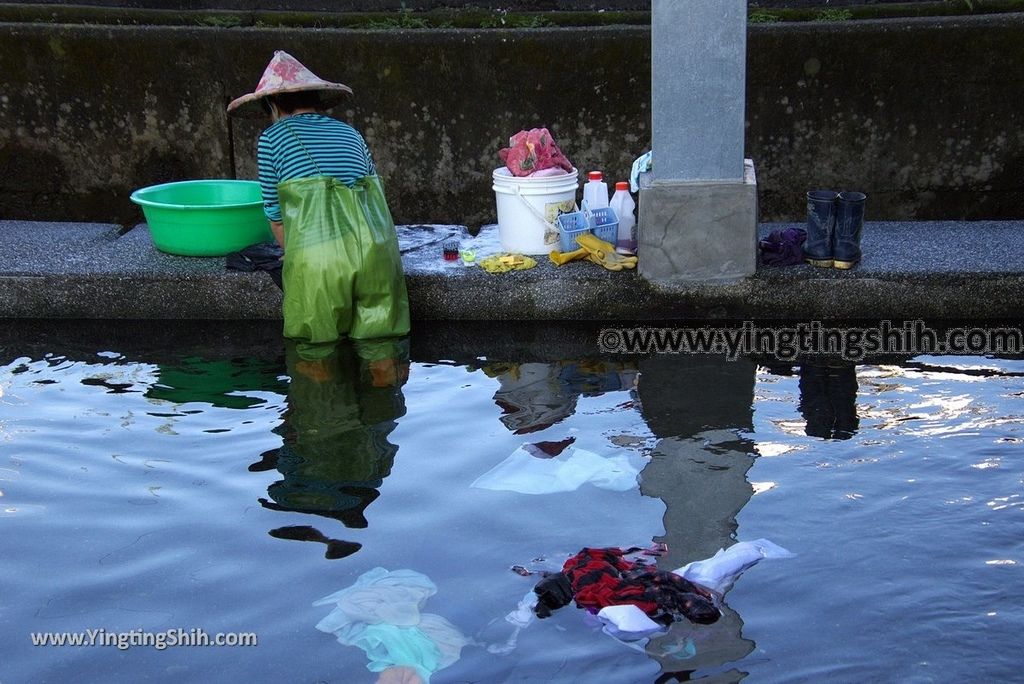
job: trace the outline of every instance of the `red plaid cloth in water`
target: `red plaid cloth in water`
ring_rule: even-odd
[[[720,616],[709,591],[676,574],[659,570],[655,567],[630,561],[624,557],[628,552],[618,548],[584,548],[563,565],[562,573],[566,576],[572,588],[577,606],[596,612],[605,606],[634,604],[654,620],[667,624],[683,616],[695,622],[714,622]]]

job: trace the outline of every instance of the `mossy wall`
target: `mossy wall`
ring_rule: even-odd
[[[572,28],[517,30],[352,30],[138,27],[0,24],[0,69],[7,83],[0,95],[0,218],[137,223],[142,215],[127,199],[133,189],[160,182],[205,177],[255,177],[254,142],[263,122],[227,120],[225,102],[252,89],[274,49],[287,49],[321,76],[346,82],[356,95],[334,113],[362,130],[377,160],[397,222],[454,222],[475,225],[495,220],[490,174],[498,165],[497,150],[521,127],[548,126],[570,159],[582,170],[602,167],[613,180],[625,178],[633,158],[647,149],[650,139],[649,31],[642,27]],[[1021,218],[1024,210],[1024,129],[1020,104],[1024,99],[1024,35],[1019,14],[984,18],[751,26],[748,44],[748,154],[757,164],[762,220],[801,219],[804,191],[812,187],[850,188],[869,192],[869,219]]]
[[[752,31],[748,48],[747,151],[756,161],[763,217],[798,217],[803,210],[802,190],[817,187],[867,191],[869,219],[1024,219],[1024,90],[1024,14],[993,18],[971,17],[925,20],[848,22],[818,25],[793,24]]]
[[[405,9],[415,11],[442,8],[464,8],[468,7],[493,9],[541,11],[561,10],[578,11],[623,10],[650,10],[651,0],[531,0],[76,0],[77,5],[109,7],[189,10],[206,9],[227,9],[241,11],[265,10],[278,11],[317,11],[346,12],[389,11]],[[824,7],[882,4],[926,3],[942,0],[747,0],[750,7]],[[59,0],[15,0],[9,4],[32,4],[53,5],[66,4]]]

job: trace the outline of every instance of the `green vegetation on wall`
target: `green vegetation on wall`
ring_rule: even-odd
[[[504,9],[495,10],[472,7],[418,11],[405,8],[392,12],[343,12],[259,11],[234,13],[221,10],[164,10],[61,5],[0,4],[0,22],[112,25],[204,26],[220,28],[249,27],[282,27],[339,28],[378,30],[471,29],[517,29],[650,24],[650,13],[645,11],[571,11],[521,12]],[[839,9],[822,6],[803,8],[770,8],[752,7],[749,14],[749,23],[758,24],[783,22],[832,21],[1024,12],[1024,0],[934,0],[930,2],[915,2],[857,5]]]
[[[748,16],[750,23],[757,24],[783,22],[804,22],[808,21],[827,22],[874,19],[891,19],[921,17],[955,16],[977,14],[992,14],[1024,11],[1024,0],[935,0],[931,2],[909,2],[885,4],[869,4],[855,5],[842,8],[817,7],[795,8],[774,8],[752,7]]]

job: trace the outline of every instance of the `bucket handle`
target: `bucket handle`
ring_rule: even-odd
[[[550,221],[543,215],[531,204],[523,197],[520,185],[515,185],[516,195],[519,199],[529,210],[533,215],[551,230],[558,234],[559,232],[558,226]]]

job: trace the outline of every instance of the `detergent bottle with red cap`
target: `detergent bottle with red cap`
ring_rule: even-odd
[[[590,210],[609,207],[609,196],[607,183],[603,179],[603,173],[600,171],[592,171],[588,173],[588,181],[584,184],[583,193],[583,200],[587,205]]]
[[[636,253],[637,245],[636,222],[634,213],[636,205],[629,191],[629,182],[616,182],[615,191],[610,204],[618,220],[616,244],[616,253],[631,255]]]

